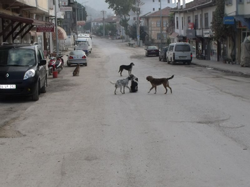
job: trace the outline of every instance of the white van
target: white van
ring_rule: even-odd
[[[85,42],[88,43],[89,49],[89,53],[93,52],[92,51],[92,39],[90,38],[77,38],[75,41],[75,45],[79,45],[77,44]]]
[[[176,43],[171,43],[168,48],[167,55],[167,62],[170,63],[175,64],[177,62],[183,62],[183,64],[187,64],[190,65],[192,60],[192,48],[190,44],[185,42],[180,42]]]

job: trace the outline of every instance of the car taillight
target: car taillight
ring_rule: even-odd
[[[190,57],[192,58],[192,52]]]
[[[69,59],[73,59],[72,55],[71,57],[70,55]]]
[[[86,58],[85,54],[83,57],[82,55],[82,59],[86,59]]]
[[[175,53],[173,53],[173,60],[175,60]]]

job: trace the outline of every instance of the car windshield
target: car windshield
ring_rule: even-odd
[[[158,47],[156,46],[148,46],[148,49],[158,49]]]
[[[13,66],[30,66],[35,64],[35,55],[33,50],[32,49],[18,48],[13,48],[11,49],[1,49],[0,52],[0,65]]]
[[[176,51],[190,51],[190,46],[188,45],[176,45],[175,50]]]

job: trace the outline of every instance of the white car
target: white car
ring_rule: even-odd
[[[76,65],[78,64],[87,66],[87,56],[84,51],[80,50],[73,50],[75,51],[71,51],[68,56],[67,66],[71,66],[72,64],[76,64]]]
[[[175,64],[177,62],[183,62],[183,64],[187,64],[190,65],[192,60],[192,48],[190,44],[185,42],[180,42],[176,43],[171,43],[168,48],[167,55],[167,62],[170,63]]]

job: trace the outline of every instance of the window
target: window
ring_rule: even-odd
[[[179,25],[178,21],[178,17],[176,17],[176,29],[179,29],[178,25]]]
[[[208,29],[209,27],[208,13],[205,13],[204,16],[205,28]]]
[[[66,16],[68,20],[69,19],[71,18],[71,12],[66,12]]]
[[[157,22],[156,26],[159,27],[160,27],[161,23],[160,25],[161,21],[160,20],[158,21]]]
[[[173,51],[174,46],[170,46],[168,51]]]
[[[195,29],[198,29],[198,15],[195,15]]]
[[[155,2],[154,0],[152,1]]]
[[[157,33],[157,40],[161,40],[161,33]],[[166,33],[162,33],[162,39],[166,39],[167,37]]]
[[[182,31],[184,27],[184,20],[182,16]]]
[[[178,51],[183,51],[181,52],[186,51],[190,51],[191,50],[189,45],[176,45],[175,49],[176,53]]]
[[[191,22],[191,18],[192,17],[188,16],[187,21],[189,24]]]
[[[168,0],[168,3],[170,3],[170,0]]]
[[[203,21],[202,14],[200,14],[200,29],[203,28]]]
[[[226,0],[225,3],[227,6],[230,5],[232,5],[232,0]]]
[[[161,2],[161,0],[157,0],[160,2]]]
[[[239,3],[244,3],[244,0],[239,0]]]
[[[153,8],[153,11],[155,11],[155,8]]]

